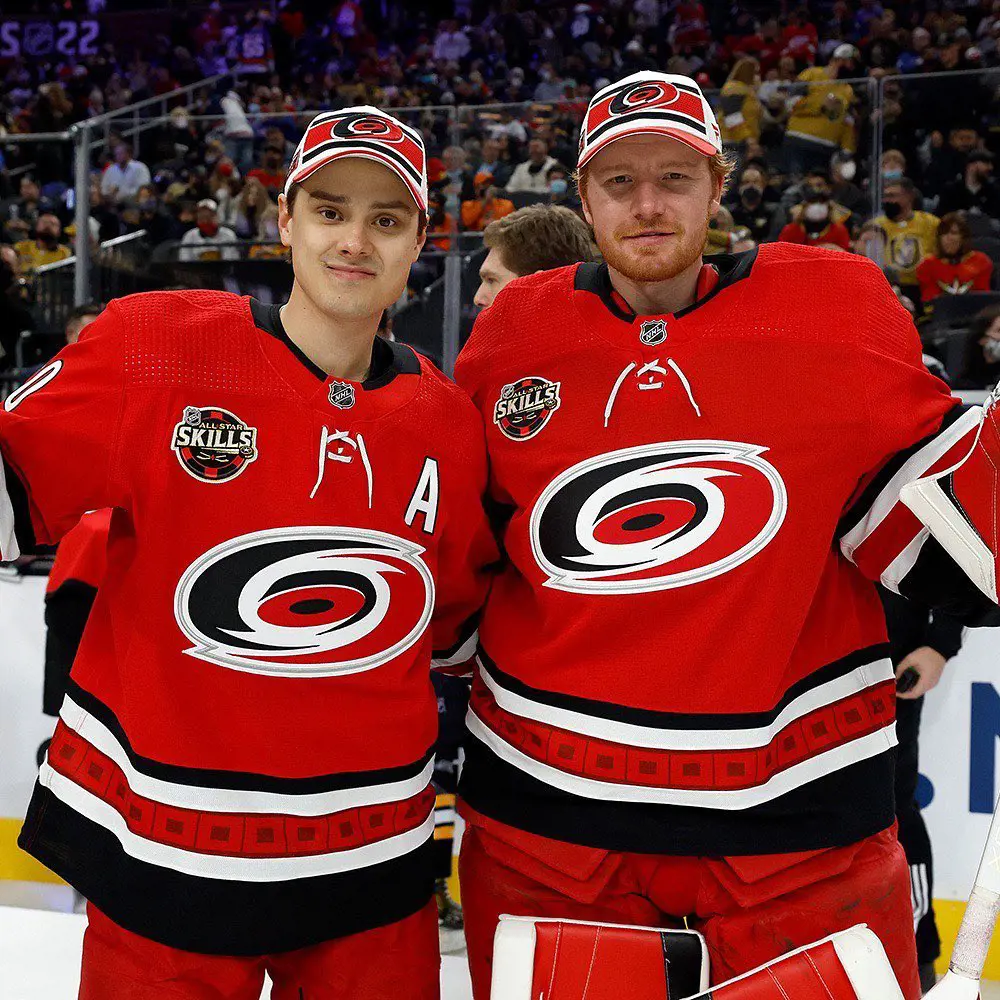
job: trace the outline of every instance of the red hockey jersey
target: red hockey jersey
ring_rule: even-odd
[[[455,373],[484,416],[491,463],[491,498],[510,514],[502,537],[508,559],[484,610],[461,794],[471,810],[529,832],[597,848],[657,853],[735,855],[820,849],[855,841],[893,822],[894,682],[881,607],[871,580],[974,617],[990,610],[898,499],[900,484],[969,449],[977,422],[922,365],[918,337],[879,269],[860,257],[773,243],[746,254],[712,257],[721,277],[699,302],[673,315],[635,316],[613,291],[606,265],[588,263],[514,280],[478,320]]]
[[[397,920],[421,907],[430,896],[434,795],[430,785],[437,716],[429,672],[433,645],[444,663],[461,656],[496,551],[481,508],[487,468],[481,420],[465,395],[407,347],[376,341],[371,377],[364,384],[329,378],[296,350],[281,327],[279,309],[220,292],[139,294],[114,302],[80,339],[7,399],[0,416],[0,449],[26,490],[38,539],[54,542],[90,508],[113,507],[107,565],[46,762],[42,767],[19,843],[127,929],[181,949],[228,954],[256,954],[291,949]]]

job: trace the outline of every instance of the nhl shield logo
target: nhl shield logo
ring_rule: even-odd
[[[351,409],[355,404],[356,399],[354,386],[350,384],[341,382],[334,382],[330,384],[329,393],[329,400],[332,405],[341,409]]]
[[[664,342],[667,336],[667,326],[664,320],[661,319],[657,320],[648,320],[641,323],[639,338],[642,344],[648,346],[655,346]]]

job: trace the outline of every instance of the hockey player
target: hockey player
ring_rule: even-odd
[[[324,113],[311,122],[294,155],[279,207],[281,240],[292,249],[295,281],[284,307],[209,291],[138,294],[112,303],[87,333],[8,398],[0,415],[0,440],[12,501],[0,501],[0,528],[8,527],[20,493],[38,541],[54,542],[89,509],[112,507],[107,567],[21,835],[20,846],[75,886],[91,903],[83,956],[81,998],[258,998],[266,970],[277,998],[437,998],[439,961],[431,863],[434,795],[430,784],[437,712],[429,676],[433,645],[445,665],[457,659],[486,586],[481,568],[496,552],[480,506],[486,473],[481,421],[466,396],[408,348],[374,337],[382,311],[398,297],[425,238],[427,193],[424,147],[419,133],[372,107]],[[8,531],[0,530],[3,558],[17,553]]]
[[[456,373],[484,416],[491,462],[491,500],[508,510],[502,540],[509,560],[493,586],[481,623],[460,807],[467,820],[460,870],[475,996],[489,995],[491,939],[500,913],[667,926],[683,920],[706,934],[716,983],[852,924],[867,922],[883,942],[907,1000],[919,996],[907,865],[893,826],[894,681],[881,608],[872,580],[979,625],[996,619],[995,481],[982,472],[979,493],[954,477],[983,539],[978,548],[987,598],[898,500],[902,485],[978,454],[982,412],[963,409],[921,363],[919,339],[879,269],[862,258],[778,243],[702,262],[704,237],[729,171],[714,117],[696,83],[687,78],[642,71],[596,94],[581,131],[578,186],[606,264],[585,264],[513,280],[479,318]]]

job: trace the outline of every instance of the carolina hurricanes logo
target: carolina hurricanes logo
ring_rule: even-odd
[[[373,137],[383,141],[399,143],[407,137],[398,123],[377,116],[359,113],[343,117],[331,125],[331,136],[338,138],[358,138]]]
[[[652,81],[637,83],[621,90],[611,100],[608,109],[611,115],[620,115],[630,112],[642,107],[658,107],[671,105],[679,99],[681,93],[674,85],[663,82]]]
[[[407,650],[421,637],[429,622],[434,600],[434,584],[421,547],[387,533],[340,527],[303,527],[261,531],[234,538],[201,555],[184,573],[175,592],[175,617],[182,631],[196,644],[185,652],[198,658],[248,672],[291,677],[313,677],[348,674],[376,668]]]
[[[764,447],[736,442],[697,440],[650,444],[597,456],[575,465],[555,478],[540,496],[531,515],[531,544],[536,562],[549,577],[545,586],[572,592],[614,594],[658,591],[694,584],[728,572],[758,554],[776,534],[785,517],[787,493],[778,471],[761,457]]]

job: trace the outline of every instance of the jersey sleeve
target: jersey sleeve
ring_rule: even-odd
[[[124,400],[122,325],[114,303],[86,331],[77,343],[67,347],[6,399],[0,412],[0,450],[5,468],[6,489],[0,503],[0,542],[4,560],[16,556],[6,524],[14,520],[20,540],[33,537],[40,544],[53,544],[89,510],[122,505],[124,490],[115,480],[115,452]],[[21,508],[26,508],[26,517],[12,516]]]
[[[900,490],[909,483],[956,465],[973,448],[982,419],[981,408],[966,406],[952,396],[947,386],[927,371],[921,359],[921,345],[910,315],[899,303],[886,279],[874,265],[866,265],[870,279],[863,286],[867,318],[858,353],[858,377],[865,408],[868,432],[863,476],[837,530],[842,553],[868,577],[898,594],[955,617],[966,624],[995,624],[997,609],[952,560],[917,517],[900,500]]]
[[[487,486],[487,462],[485,436],[479,415],[464,398],[465,427],[457,436],[463,443],[462,455],[442,470],[441,488],[447,498],[446,521],[439,542],[437,598],[432,622],[433,650],[432,665],[435,669],[458,675],[469,675],[478,642],[478,619],[488,591],[490,579],[498,557],[497,548],[484,507],[484,497]]]

